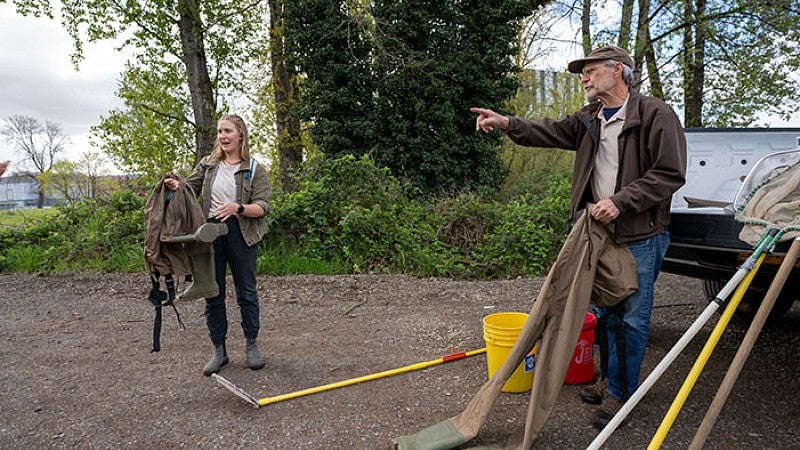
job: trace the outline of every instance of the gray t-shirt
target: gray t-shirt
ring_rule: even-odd
[[[223,204],[236,201],[236,185],[234,175],[239,168],[239,164],[232,165],[228,165],[220,161],[212,188],[211,197],[211,203],[209,211],[209,218],[214,217],[217,208]]]

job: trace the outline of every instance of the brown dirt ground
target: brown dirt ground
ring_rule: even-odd
[[[0,448],[166,448],[369,449],[386,448],[392,437],[412,433],[461,411],[487,377],[484,355],[282,402],[255,409],[200,373],[211,352],[199,302],[179,305],[187,330],[179,331],[173,313],[166,309],[161,353],[150,353],[152,310],[146,302],[149,282],[144,275],[78,273],[49,275],[0,274],[0,362]],[[246,368],[237,308],[230,308],[229,365],[220,373],[259,399],[438,358],[454,348],[460,352],[483,347],[482,316],[495,311],[529,311],[542,279],[476,282],[416,278],[398,275],[260,277],[262,331],[259,340],[269,365],[261,372]],[[705,448],[714,449],[758,448],[773,449],[800,448],[800,411],[795,393],[800,365],[800,309],[797,304],[783,320],[762,333]],[[657,285],[656,304],[645,370],[648,374],[706,306],[699,281],[663,273]],[[606,449],[645,449],[717,319],[713,318],[632,413],[632,417],[608,441]],[[662,448],[687,448],[746,330],[744,325],[733,323],[725,333]],[[536,449],[584,449],[596,435],[591,423],[594,407],[578,401],[579,386],[565,386],[537,444]],[[503,394],[472,445],[502,441],[524,421],[528,394]]]

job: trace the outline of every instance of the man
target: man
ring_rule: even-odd
[[[628,245],[637,263],[638,290],[612,308],[598,308],[599,320],[607,325],[607,359],[602,356],[602,367],[607,366],[607,388],[602,381],[595,396],[589,389],[580,396],[586,401],[601,404],[594,422],[597,428],[602,429],[639,385],[639,378],[649,332],[654,286],[669,240],[668,227],[671,196],[685,182],[686,144],[683,129],[674,111],[660,99],[642,95],[631,89],[633,60],[627,52],[618,47],[606,46],[568,64],[569,71],[580,75],[589,103],[579,111],[558,120],[549,119],[531,120],[503,116],[489,109],[471,108],[477,114],[476,129],[487,133],[498,127],[519,145],[568,149],[576,152],[572,178],[571,205],[572,218],[589,203],[594,203],[589,215],[604,224],[613,223],[616,241]]]

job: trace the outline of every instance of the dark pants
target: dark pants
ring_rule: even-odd
[[[258,245],[247,246],[242,236],[238,221],[234,216],[224,221],[228,226],[228,234],[219,237],[213,242],[215,269],[215,274],[220,293],[217,297],[206,299],[205,316],[210,338],[215,346],[224,343],[227,333],[228,325],[226,311],[226,268],[230,266],[235,288],[237,301],[241,314],[241,325],[245,338],[256,339],[260,328],[259,311],[259,303],[256,285],[256,273]]]

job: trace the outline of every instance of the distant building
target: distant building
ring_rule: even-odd
[[[9,175],[0,178],[0,210],[31,208],[36,208],[38,200],[39,183],[31,177],[26,175]],[[44,202],[44,206],[51,206],[62,202],[64,200],[45,195]]]

